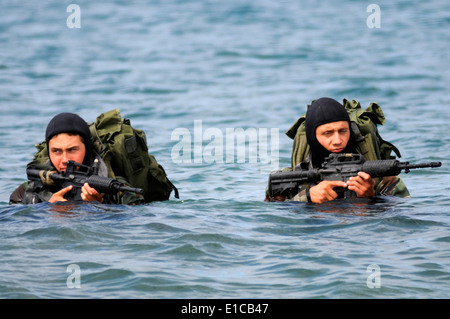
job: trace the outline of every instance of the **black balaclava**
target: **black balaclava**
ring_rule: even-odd
[[[88,126],[86,122],[79,116],[75,114],[71,113],[60,113],[53,118],[49,123],[46,130],[46,136],[47,148],[48,148],[50,139],[54,136],[61,133],[72,133],[77,134],[81,136],[84,142],[86,149],[86,153],[84,159],[83,164],[91,166],[93,162],[94,158],[94,151],[93,146],[91,140],[91,134]]]
[[[327,157],[330,153],[327,149],[320,144],[316,137],[316,128],[321,125],[333,122],[341,121],[345,121],[349,122],[349,129],[350,127],[350,118],[344,106],[335,100],[327,97],[324,97],[312,102],[307,111],[305,123],[306,137],[311,149],[311,158],[314,167],[319,167],[323,162],[325,157]],[[353,146],[354,137],[350,129],[350,139],[344,152],[354,153],[355,151]]]

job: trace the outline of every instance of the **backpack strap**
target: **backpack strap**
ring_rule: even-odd
[[[306,113],[304,113],[285,134],[293,140],[293,147],[291,155],[291,167],[294,168],[300,163],[305,160],[310,150],[309,144],[307,143],[305,127]]]
[[[385,125],[385,116],[380,106],[376,102],[372,102],[365,110],[362,109],[360,103],[355,100],[350,101],[346,99],[343,99],[343,104],[349,115],[352,124],[351,128],[357,140],[360,153],[368,160],[387,159],[392,159],[396,157],[390,155],[393,150],[397,156],[401,157],[400,151],[391,143],[384,140],[380,136],[377,125]]]

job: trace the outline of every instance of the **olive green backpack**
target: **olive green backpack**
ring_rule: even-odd
[[[381,108],[377,103],[373,102],[364,110],[361,107],[360,103],[355,100],[350,101],[343,98],[343,104],[349,115],[351,123],[351,128],[356,138],[358,150],[368,160],[392,159],[396,157],[391,155],[392,150],[399,157],[401,157],[399,150],[392,144],[382,139],[378,131],[377,125],[384,125],[385,121],[385,117]],[[287,136],[294,140],[291,161],[292,168],[301,162],[305,160],[310,148],[306,139],[305,125],[306,113],[296,121],[296,122],[286,133]]]
[[[129,119],[122,118],[119,109],[115,109],[99,115],[95,122],[89,124],[93,145],[108,167],[109,176],[117,179],[123,182],[127,182],[131,186],[144,189],[144,198],[146,202],[164,200],[168,200],[173,189],[175,192],[175,197],[179,198],[178,190],[168,178],[164,169],[156,160],[154,156],[148,153],[147,141],[144,131],[132,127]],[[45,141],[36,145],[37,151],[31,164],[43,163],[48,160],[48,153]]]

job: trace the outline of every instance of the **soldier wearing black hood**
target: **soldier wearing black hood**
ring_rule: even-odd
[[[330,98],[325,97],[316,100],[310,105],[307,111],[305,121],[305,131],[307,143],[310,147],[310,151],[304,162],[311,168],[316,168],[320,167],[326,157],[333,153],[358,153],[356,140],[351,129],[350,120],[349,116],[344,106],[335,100]],[[282,201],[286,199],[296,201],[307,201],[320,203],[338,198],[338,193],[333,189],[336,187],[344,187],[355,192],[358,197],[372,197],[376,195],[376,190],[382,192],[389,187],[393,188],[393,184],[398,183],[397,178],[395,181],[389,177],[384,178],[382,183],[376,184],[375,180],[368,174],[364,172],[359,172],[357,176],[351,177],[347,182],[339,181],[322,181],[317,184],[305,183],[301,188],[300,192],[292,198],[287,198],[280,196],[273,198],[266,194],[266,201]]]
[[[47,127],[45,136],[49,158],[49,161],[44,165],[51,169],[55,169],[60,172],[65,170],[67,161],[71,160],[91,166],[96,157],[100,163],[99,175],[107,176],[107,167],[96,152],[92,144],[90,131],[88,125],[82,118],[75,114],[71,113],[60,113],[53,118],[49,123]],[[18,187],[10,196],[10,202],[28,204],[48,201],[49,202],[67,201],[64,195],[72,190],[72,185],[62,189],[55,186],[41,187],[35,187],[34,182],[29,182]],[[84,201],[97,201],[102,202],[105,200],[103,194],[98,193],[95,189],[86,184],[82,188],[82,192],[81,196]],[[108,195],[107,202],[112,202]],[[32,161],[29,165],[33,165]]]
[[[355,139],[350,128],[350,119],[348,114],[343,105],[333,99],[324,97],[314,101],[308,109],[306,115],[305,125],[307,142],[310,146],[310,162],[312,167],[320,167],[326,157],[333,153],[357,153]],[[318,184],[306,189],[306,194],[309,200],[313,202],[319,203],[337,198],[338,194],[334,191],[334,187],[346,187],[356,193],[358,197],[373,197],[375,194],[375,182],[368,173],[359,172],[358,176],[352,177],[347,182],[337,181],[323,181]]]

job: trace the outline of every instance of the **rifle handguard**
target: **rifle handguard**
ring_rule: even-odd
[[[108,193],[112,190],[117,192],[122,191],[126,191],[133,192],[139,194],[143,194],[143,189],[130,187],[124,185],[118,181],[112,178],[95,175],[91,175],[86,181],[91,187],[95,189],[100,193]]]

